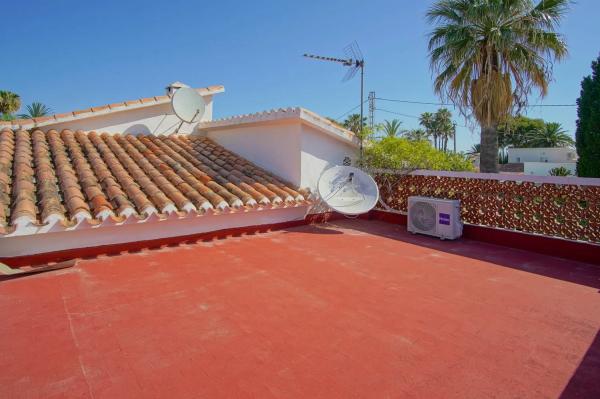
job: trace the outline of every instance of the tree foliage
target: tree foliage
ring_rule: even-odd
[[[523,116],[510,117],[498,126],[499,147],[503,151],[506,147],[525,148],[556,147],[565,147],[574,145],[574,140],[564,129],[561,124],[554,122],[546,122],[541,119],[534,119]]]
[[[579,157],[577,168],[577,174],[581,177],[600,177],[600,57],[592,63],[592,75],[585,77],[581,84],[581,91],[579,99],[577,100],[578,108],[578,116],[576,134],[576,146]]]
[[[52,113],[52,110],[44,104],[40,102],[34,102],[31,104],[26,106],[27,113],[17,115],[19,118],[26,119],[41,117],[49,115]]]
[[[422,113],[419,119],[421,125],[427,134],[432,139],[434,148],[447,151],[448,140],[454,136],[455,132],[455,126],[452,120],[452,114],[447,108],[442,108],[434,113],[428,112]]]
[[[361,130],[361,126],[362,128],[366,127],[366,122],[367,118],[365,117],[362,118],[362,124],[360,114],[351,114],[346,118],[342,124],[343,127],[355,133],[356,134],[360,134]]]
[[[403,133],[403,137],[410,141],[426,141],[429,139],[429,135],[426,130],[422,129],[413,129],[406,131]]]
[[[11,115],[19,110],[21,103],[20,97],[18,94],[8,91],[0,90],[0,113],[4,115]]]
[[[534,119],[519,115],[515,117],[508,117],[506,120],[499,124],[497,130],[499,147],[502,148],[508,147],[523,148],[528,147],[527,138],[532,132],[542,130],[545,128],[545,122],[541,119]]]
[[[381,129],[384,133],[386,137],[395,137],[400,133],[400,129],[402,122],[397,119],[392,119],[394,120],[385,120],[381,126]]]
[[[558,24],[568,8],[569,0],[538,0],[537,4],[530,0],[436,0],[427,13],[427,19],[435,26],[429,37],[430,62],[437,75],[434,86],[436,92],[454,103],[464,115],[472,115],[478,122],[481,128],[481,171],[486,172],[497,172],[497,126],[515,108],[519,109],[527,103],[527,98],[534,87],[542,96],[546,95],[553,62],[566,56],[567,48],[561,37],[556,31]]]
[[[528,147],[536,148],[553,147],[564,147],[573,146],[575,143],[572,137],[568,135],[561,125],[560,123],[550,122],[551,123],[546,123],[542,129],[531,131],[526,137],[526,143]]]
[[[381,140],[369,143],[365,148],[365,164],[370,167],[374,168],[397,169],[421,169],[438,170],[461,171],[473,171],[474,169],[470,160],[463,154],[448,153],[435,149],[429,141],[420,140],[414,141],[399,137],[386,137]]]

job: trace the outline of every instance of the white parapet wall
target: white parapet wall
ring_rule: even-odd
[[[183,123],[175,114],[171,105],[171,98],[165,95],[104,105],[67,113],[38,118],[0,122],[0,129],[5,126],[14,130],[32,130],[39,129],[43,131],[54,130],[60,131],[67,129],[74,131],[79,130],[113,134],[117,133],[128,134],[151,134],[155,135],[172,134],[179,128],[178,133],[189,134],[195,130],[197,123]],[[213,112],[213,98],[215,94],[224,92],[223,86],[212,86],[205,88],[195,89],[202,97],[205,103],[205,112],[199,122],[207,122],[212,120]]]
[[[358,150],[358,141],[353,133],[310,111],[300,108],[287,108],[246,115],[241,115],[199,124],[197,134],[208,137],[220,144],[297,187],[308,188],[314,193],[321,173],[331,166],[341,165],[345,162],[355,163]]]
[[[126,243],[200,234],[214,231],[251,226],[270,225],[304,219],[309,209],[308,205],[269,207],[254,209],[229,210],[225,212],[207,212],[203,214],[195,212],[190,212],[185,215],[172,214],[160,217],[155,215],[142,219],[132,216],[120,222],[115,222],[108,220],[100,224],[94,225],[83,221],[70,228],[64,228],[63,224],[59,222],[54,226],[31,226],[41,231],[31,234],[17,234],[0,237],[0,258],[7,260],[15,258],[46,253]]]
[[[576,176],[576,163],[572,162],[561,162],[563,163],[555,162],[524,162],[524,174],[529,175],[545,176],[549,176],[552,169],[563,167],[570,171],[572,176]]]
[[[540,162],[563,163],[576,162],[577,158],[577,154],[575,148],[565,147],[541,148],[514,148],[508,147],[508,162],[511,163]]]

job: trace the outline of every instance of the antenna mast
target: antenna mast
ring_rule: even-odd
[[[375,93],[374,91],[370,91],[368,96],[369,110],[369,114],[368,121],[370,129],[373,130],[374,128],[374,121],[375,101]]]
[[[363,127],[364,91],[364,67],[365,63],[363,55],[356,41],[354,41],[343,49],[347,57],[346,59],[308,54],[304,54],[304,57],[319,60],[339,63],[350,68],[342,80],[344,82],[353,78],[360,68],[360,129],[359,133],[360,143],[360,161],[362,165],[363,153]]]

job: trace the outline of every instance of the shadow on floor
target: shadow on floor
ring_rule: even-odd
[[[562,393],[559,399],[588,398],[600,398],[600,331],[599,331],[580,364]]]
[[[452,241],[443,241],[436,238],[422,235],[414,235],[406,231],[406,226],[379,221],[351,220],[338,220],[319,225],[304,226],[289,229],[289,231],[319,234],[332,234],[332,230],[342,233],[344,229],[349,229],[440,251],[455,255],[476,259],[519,270],[594,288],[600,290],[600,266],[540,254],[523,250],[481,242],[465,238]]]
[[[300,228],[286,228],[281,231],[285,234],[292,232],[296,234],[300,233],[301,234],[327,234],[342,235],[345,234],[334,226],[335,225],[328,224],[321,224],[317,225],[307,225]]]

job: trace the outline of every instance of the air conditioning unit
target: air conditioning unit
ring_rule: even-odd
[[[460,220],[460,200],[449,200],[425,197],[412,196],[408,198],[408,232],[424,234],[438,237],[441,239],[454,239],[459,238],[462,234],[462,223]]]

